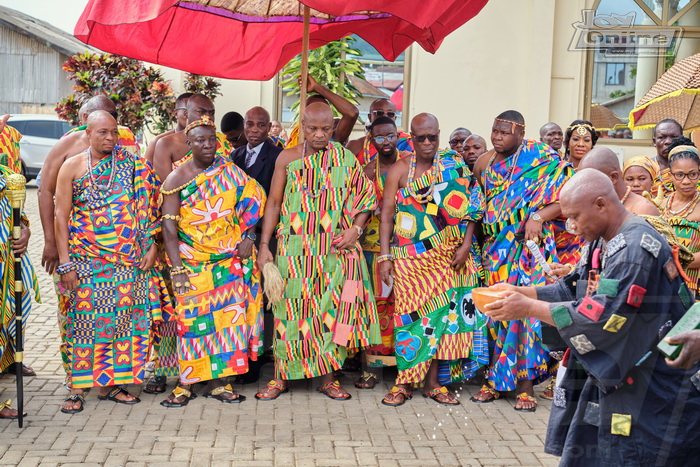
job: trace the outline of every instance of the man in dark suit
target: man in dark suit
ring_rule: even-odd
[[[231,154],[235,164],[245,171],[247,175],[256,180],[268,195],[273,175],[276,161],[283,148],[276,146],[268,137],[271,126],[270,114],[262,107],[254,107],[246,112],[244,120],[244,135],[247,140],[247,144],[238,148]],[[236,383],[243,384],[258,382],[261,365],[273,361],[262,354],[258,360],[249,362],[249,372],[243,375],[239,375],[236,379]],[[271,313],[265,312],[264,345],[266,349],[270,348],[272,340],[272,332],[273,326]],[[256,234],[251,234],[257,248],[259,241],[259,230],[263,223],[259,222]],[[269,246],[274,255],[276,249],[276,240],[272,238]]]
[[[277,157],[282,150],[269,140],[268,136],[271,126],[270,114],[263,107],[254,107],[246,112],[244,120],[244,134],[248,142],[245,146],[238,147],[232,154],[233,162],[258,182],[268,194]]]

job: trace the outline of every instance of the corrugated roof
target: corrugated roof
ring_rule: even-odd
[[[45,22],[10,8],[0,6],[0,25],[4,26],[18,33],[34,40],[65,55],[72,55],[85,52],[87,49],[91,52],[98,52],[98,50],[83,43],[68,33],[61,30]]]

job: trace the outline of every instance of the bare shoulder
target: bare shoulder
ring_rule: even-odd
[[[362,150],[364,146],[365,138],[366,137],[362,137],[348,142],[349,143],[345,147],[353,153],[353,154],[357,156]]]
[[[70,176],[71,180],[75,180],[86,173],[87,155],[83,152],[67,159],[60,167],[59,174],[64,175]]]
[[[188,180],[189,161],[173,170],[166,178],[162,185],[162,190],[165,191],[173,190],[184,183]]]
[[[302,156],[302,145],[299,145],[286,149],[279,153],[276,163],[276,168],[278,167],[283,169],[287,167],[291,163],[301,158]]]
[[[631,200],[634,204],[630,210],[636,214],[642,215],[655,216],[660,216],[660,212],[656,206],[650,201],[642,196],[638,195],[634,193],[630,193]]]

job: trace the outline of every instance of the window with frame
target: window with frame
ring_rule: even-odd
[[[572,50],[587,50],[587,56],[585,97],[587,104],[584,114],[590,119],[590,105],[597,104],[608,108],[619,118],[621,124],[626,124],[630,112],[660,77],[676,62],[700,52],[700,0],[596,0],[592,10],[583,10],[581,20],[573,25],[578,30],[572,42]],[[649,139],[650,133],[642,130],[634,132],[634,139]]]

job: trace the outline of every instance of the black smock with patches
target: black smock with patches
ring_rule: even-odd
[[[668,367],[655,346],[693,303],[688,290],[673,263],[672,252],[665,239],[642,218],[634,216],[623,224],[617,236],[605,244],[600,240],[585,247],[581,260],[574,271],[554,284],[537,288],[538,299],[549,302],[558,331],[571,350],[566,372],[555,391],[544,451],[561,457],[561,466],[613,466],[696,465],[700,460],[700,392],[689,379],[699,368],[686,371]],[[599,273],[600,278],[589,286],[590,270]]]

